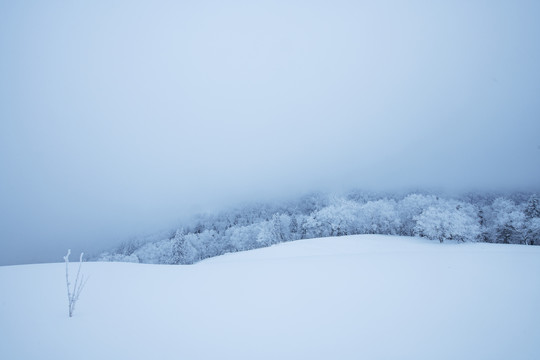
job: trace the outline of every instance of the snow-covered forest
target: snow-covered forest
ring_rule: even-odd
[[[453,197],[424,193],[411,193],[404,195],[376,194],[355,191],[342,195],[336,195],[317,193],[308,195],[296,200],[275,204],[253,204],[215,214],[198,215],[191,223],[187,223],[163,236],[153,236],[130,239],[114,249],[94,258],[103,261],[119,261],[164,264],[191,264],[203,259],[231,252],[255,249],[293,240],[361,234],[380,234],[424,237],[435,241],[476,242],[533,245],[540,245],[540,203],[537,195],[532,193],[492,194],[467,194]]]

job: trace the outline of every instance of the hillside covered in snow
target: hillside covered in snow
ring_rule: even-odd
[[[540,247],[479,243],[435,242],[420,238],[372,235],[358,235],[295,241],[256,250],[225,255],[182,266],[94,262],[83,263],[82,271],[89,279],[72,318],[68,317],[63,263],[0,267],[0,354],[3,359],[190,359],[520,359],[540,359],[540,281]]]

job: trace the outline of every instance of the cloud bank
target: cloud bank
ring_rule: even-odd
[[[540,3],[533,1],[497,2],[395,1],[369,2],[265,1],[126,2],[71,3],[66,1],[36,2],[0,3],[0,264],[60,260],[65,248],[94,249],[135,233],[168,226],[188,214],[244,201],[289,196],[308,191],[351,188],[390,189],[435,187],[446,189],[537,189],[540,179],[540,43]]]

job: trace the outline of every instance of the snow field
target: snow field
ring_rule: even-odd
[[[485,244],[446,244],[415,238],[369,235],[352,236],[295,241],[257,250],[220,256],[189,266],[149,265],[122,263],[83,263],[82,272],[90,278],[77,304],[73,319],[68,317],[63,263],[0,267],[0,354],[3,359],[146,359],[150,358],[227,359],[540,359],[540,247]],[[75,272],[77,264],[72,262],[71,272]]]

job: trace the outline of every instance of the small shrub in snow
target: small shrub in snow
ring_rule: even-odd
[[[66,281],[68,301],[68,309],[69,317],[72,317],[75,307],[77,301],[78,301],[80,294],[86,283],[87,279],[81,274],[81,270],[83,258],[83,253],[81,253],[80,258],[79,265],[75,281],[72,288],[69,278],[69,257],[72,250],[68,250],[67,254],[64,258],[66,266]]]

